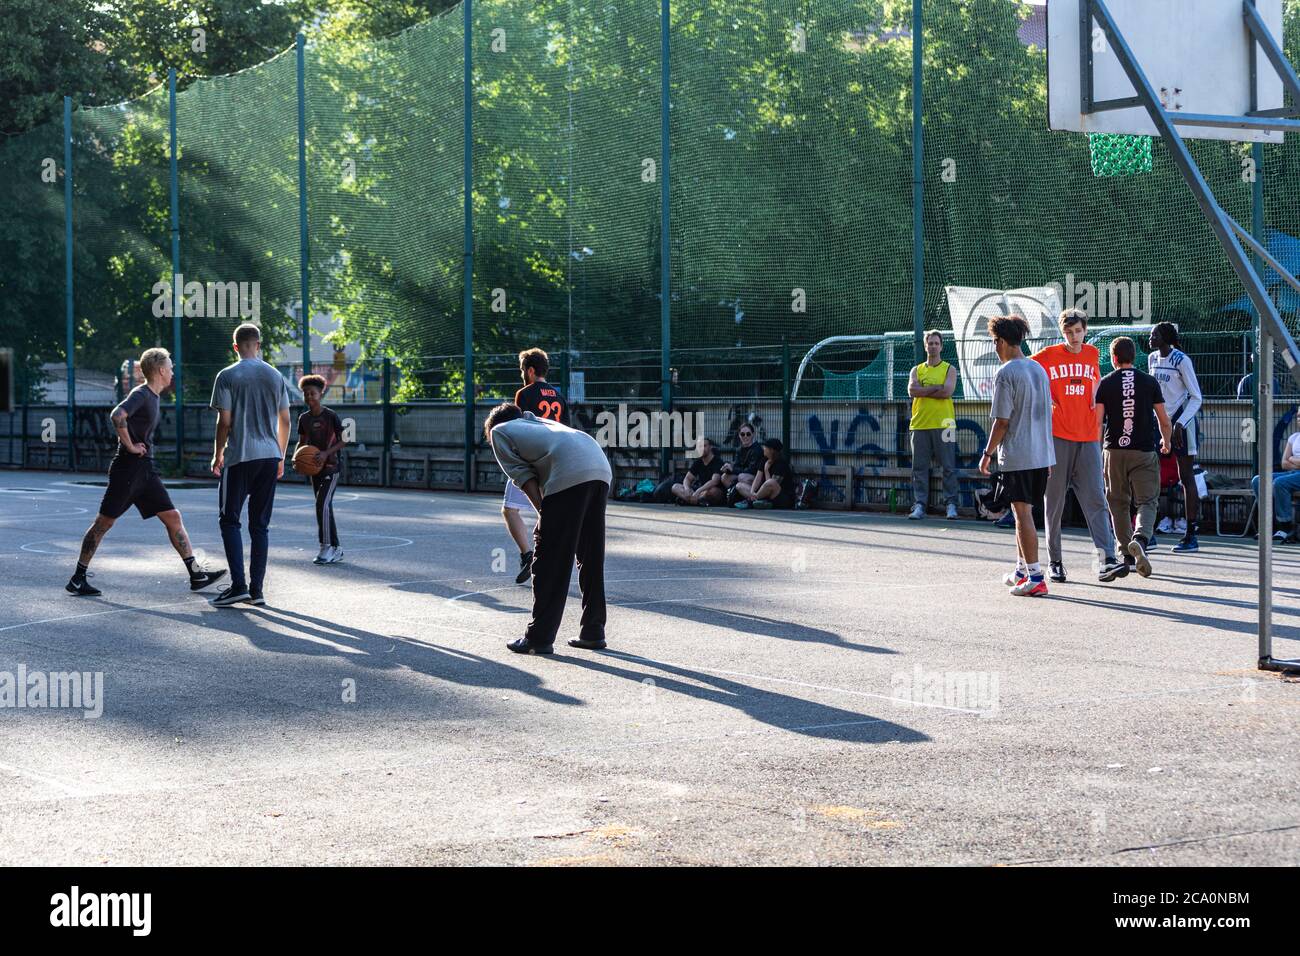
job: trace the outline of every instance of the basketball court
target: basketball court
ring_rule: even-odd
[[[1,672],[103,672],[102,717],[64,708],[0,711],[0,862],[66,864],[279,863],[872,863],[1018,865],[1042,862],[1128,864],[1293,862],[1300,847],[1295,740],[1300,731],[1297,684],[1255,668],[1255,545],[1248,539],[1207,539],[1200,555],[1153,554],[1156,577],[1096,584],[1084,534],[1068,532],[1065,557],[1072,579],[1043,600],[1012,599],[999,582],[1013,552],[1012,536],[983,522],[806,512],[764,513],[610,504],[608,650],[518,658],[503,646],[523,631],[531,592],[512,583],[516,564],[495,497],[352,489],[337,493],[345,563],[317,568],[313,505],[304,488],[283,486],[276,501],[266,608],[215,609],[191,592],[158,524],[126,515],[105,539],[93,567],[103,598],[76,599],[61,590],[102,490],[73,475],[7,472],[0,483]],[[1289,655],[1300,649],[1300,551],[1277,554],[1277,647]],[[221,566],[215,486],[173,490],[196,546]],[[569,604],[561,639],[576,631],[577,604]]]

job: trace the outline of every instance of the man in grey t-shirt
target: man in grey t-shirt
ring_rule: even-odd
[[[515,482],[537,510],[539,519],[534,531],[532,618],[523,637],[506,645],[510,651],[523,654],[550,654],[562,619],[575,559],[578,565],[583,608],[579,637],[568,645],[592,650],[605,648],[606,599],[604,585],[605,513],[612,472],[605,452],[591,436],[551,420],[535,416],[510,402],[492,409],[483,429],[502,470]]]
[[[231,585],[212,601],[217,607],[242,603],[265,604],[263,584],[269,548],[268,529],[271,518],[276,484],[284,471],[284,457],[290,434],[289,393],[283,376],[260,358],[260,329],[247,322],[235,329],[234,348],[240,359],[217,374],[210,406],[218,411],[212,470],[220,479],[219,494],[221,534],[231,573]],[[249,572],[245,579],[240,518],[247,500],[251,550]]]
[[[1015,315],[990,319],[988,327],[1002,364],[994,376],[990,416],[994,424],[980,463],[981,473],[988,475],[995,454],[1000,472],[999,478],[1015,517],[1018,557],[1015,571],[1003,579],[1014,596],[1044,596],[1049,592],[1039,563],[1037,530],[1033,518],[1033,505],[1043,501],[1050,469],[1056,464],[1052,434],[1050,381],[1040,364],[1023,356],[1020,345],[1030,330],[1024,318]]]

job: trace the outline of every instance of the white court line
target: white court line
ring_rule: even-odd
[[[985,711],[900,699],[892,696],[854,690],[827,685],[814,684],[790,679],[773,677],[658,660],[651,658],[619,652],[607,656],[614,659],[640,661],[653,665],[725,676],[737,677],[756,681],[788,685],[808,689],[818,690],[921,707],[979,715]]]
[[[46,514],[34,514],[26,516],[17,516],[0,518],[0,527],[13,526],[11,522],[26,522],[34,520],[46,520],[84,515],[89,513],[89,508],[75,508],[74,510],[57,512]]]
[[[0,771],[6,772],[19,777],[37,781],[60,790],[69,796],[78,797],[89,797],[97,795],[95,791],[79,787],[62,779],[6,763],[0,761]]]
[[[149,610],[198,603],[195,599],[190,600],[138,607],[124,607],[64,616],[0,626],[0,633],[29,626],[67,621],[114,614]],[[207,604],[207,600],[203,599],[203,603]]]

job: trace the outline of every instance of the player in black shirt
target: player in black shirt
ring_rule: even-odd
[[[537,347],[519,352],[519,369],[524,385],[516,392],[515,403],[523,411],[530,412],[539,418],[549,419],[571,427],[570,411],[568,403],[557,387],[546,380],[549,369],[549,358],[546,352]],[[520,513],[526,511],[535,517],[536,512],[531,503],[514,482],[507,479],[502,511],[507,527],[520,552],[519,566],[516,583],[523,584],[530,578],[533,553],[530,536]]]
[[[186,565],[191,589],[200,590],[220,579],[226,570],[208,571],[197,563],[179,511],[175,508],[156,468],[153,456],[153,434],[160,417],[159,394],[171,385],[173,377],[172,361],[166,350],[152,347],[142,354],[139,365],[147,383],[136,387],[109,415],[120,440],[108,471],[108,485],[93,524],[84,535],[76,571],[65,587],[69,593],[79,596],[99,596],[102,592],[88,583],[88,567],[104,535],[133,504],[143,520],[157,515],[165,527],[170,541]]]
[[[683,481],[672,486],[672,492],[678,505],[708,505],[722,503],[724,494],[721,479],[723,464],[716,454],[712,441],[706,437],[701,437],[697,444],[698,455],[691,464]]]
[[[762,471],[755,477],[750,498],[736,502],[736,508],[793,508],[796,502],[798,479],[789,463],[784,456],[784,445],[779,439],[769,438],[762,443],[765,461]]]
[[[1103,428],[1104,472],[1108,504],[1117,540],[1126,562],[1145,578],[1152,572],[1147,552],[1154,525],[1160,488],[1159,461],[1156,448],[1157,428],[1161,452],[1168,452],[1171,445],[1171,425],[1160,383],[1156,378],[1133,367],[1136,351],[1133,340],[1120,336],[1111,342],[1111,360],[1115,370],[1101,380],[1096,391],[1096,413]],[[1131,522],[1131,505],[1135,505],[1137,513],[1136,529]]]
[[[301,414],[298,421],[299,446],[310,445],[316,447],[323,462],[321,470],[310,479],[315,495],[320,551],[313,563],[319,564],[338,563],[343,557],[335,523],[333,501],[340,475],[337,454],[344,444],[342,421],[333,410],[323,405],[321,401],[326,387],[323,377],[314,374],[303,376],[298,382],[309,409]]]

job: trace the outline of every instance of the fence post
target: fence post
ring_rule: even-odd
[[[464,349],[464,399],[465,403],[463,480],[465,493],[472,491],[475,447],[475,398],[473,340],[473,217],[472,207],[473,151],[472,127],[473,91],[472,74],[473,52],[472,46],[473,0],[463,0],[464,68],[463,166],[464,220],[463,327]]]
[[[782,340],[782,393],[783,397],[782,414],[782,439],[786,447],[786,454],[788,458],[792,453],[792,433],[791,429],[792,411],[790,372],[790,357],[788,339],[783,335]]]
[[[391,358],[384,356],[382,370],[382,405],[383,427],[383,446],[380,463],[382,475],[381,484],[386,488],[390,482],[390,466],[392,450],[393,428],[391,397]]]
[[[310,318],[308,270],[309,260],[306,147],[305,60],[305,36],[299,32],[296,36],[297,84],[298,160],[300,254],[300,318],[302,342],[302,362],[304,375],[311,374],[310,355]]]
[[[1252,233],[1258,242],[1267,247],[1264,219],[1263,145],[1255,142],[1251,148],[1255,179],[1252,185]],[[1264,435],[1260,429],[1261,419],[1259,400],[1260,389],[1252,389],[1253,418],[1256,426],[1256,439],[1252,448],[1252,474],[1259,474],[1259,452],[1260,442],[1265,440],[1272,441],[1272,435]],[[1272,395],[1273,366],[1270,349],[1267,357],[1261,352],[1255,363],[1255,375],[1257,383],[1262,375],[1268,375],[1269,394]],[[1262,274],[1263,264],[1257,255],[1252,254],[1252,262],[1257,272]],[[1258,328],[1263,329],[1263,318],[1261,314]],[[1252,58],[1255,53],[1252,46]]]
[[[913,344],[916,363],[925,359],[923,337],[924,315],[924,176],[922,66],[923,68],[923,0],[912,0],[912,46],[913,194]]]
[[[176,71],[172,67],[168,72],[169,94],[170,180],[170,212],[172,259],[173,337],[174,394],[176,422],[177,464],[180,476],[184,478],[184,427],[182,325],[182,291],[179,287],[180,265],[180,229],[179,222],[176,87]]]
[[[671,73],[670,64],[670,0],[661,0],[661,162],[659,171],[661,186],[661,405],[663,412],[672,412],[673,396],[671,377],[671,320],[670,227],[670,100]],[[665,446],[661,451],[661,474],[668,475],[670,468],[670,450]]]
[[[63,96],[64,114],[65,232],[65,308],[66,330],[66,404],[70,470],[76,471],[75,426],[75,352],[74,329],[73,256],[73,228],[72,109],[71,96]]]

